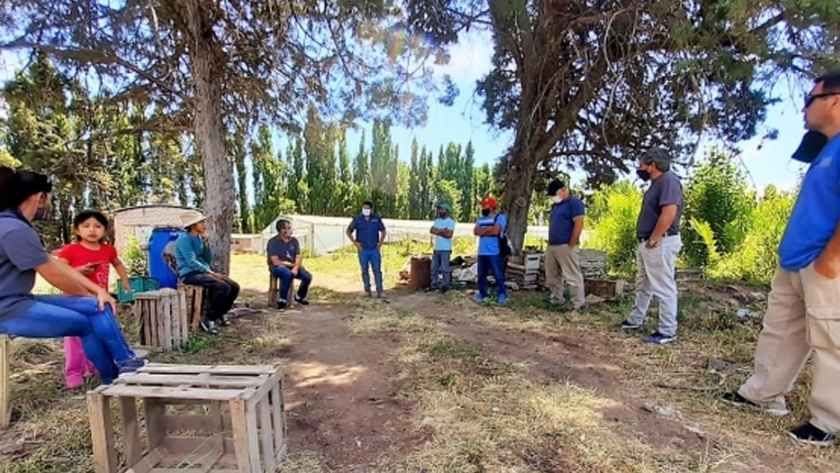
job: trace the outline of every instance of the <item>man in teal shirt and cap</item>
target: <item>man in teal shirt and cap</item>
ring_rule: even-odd
[[[452,239],[455,227],[455,221],[450,217],[451,211],[451,206],[446,203],[441,203],[437,208],[438,215],[430,231],[431,235],[435,235],[434,249],[431,272],[431,283],[428,290],[433,291],[437,290],[442,293],[448,292],[450,284],[450,261],[452,249]],[[440,281],[439,273],[442,273],[442,284]]]

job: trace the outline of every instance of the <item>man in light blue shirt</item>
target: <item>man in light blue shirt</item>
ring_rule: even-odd
[[[506,237],[504,237],[506,228],[506,217],[502,214],[497,214],[497,201],[491,197],[486,197],[481,202],[482,216],[478,218],[474,230],[474,235],[479,236],[477,271],[477,283],[479,292],[475,297],[475,302],[483,302],[489,298],[488,289],[488,277],[491,272],[496,282],[496,290],[499,304],[506,304],[506,293],[504,269],[505,265],[505,259],[509,254]]]
[[[452,247],[452,240],[455,227],[455,221],[450,217],[451,211],[451,206],[444,202],[437,207],[438,215],[429,233],[435,235],[435,239],[431,271],[431,284],[427,291],[429,292],[437,290],[442,293],[446,293],[449,289],[450,283],[450,262]],[[439,274],[442,273],[442,284],[439,283]]]

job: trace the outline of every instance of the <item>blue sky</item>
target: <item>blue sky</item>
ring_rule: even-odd
[[[435,152],[442,145],[453,142],[465,145],[468,140],[472,140],[476,153],[476,163],[481,164],[487,162],[491,163],[506,150],[513,138],[509,132],[500,132],[485,125],[479,97],[474,94],[475,82],[489,70],[492,51],[489,39],[479,32],[468,35],[450,50],[451,60],[447,65],[438,67],[438,72],[450,74],[461,91],[453,106],[447,107],[431,99],[427,123],[422,127],[412,129],[392,128],[393,142],[400,145],[402,159],[407,160],[411,142],[414,138]],[[737,145],[742,151],[741,158],[751,184],[760,190],[770,183],[786,190],[793,188],[803,167],[789,158],[804,133],[801,110],[802,94],[810,88],[810,84],[791,84],[782,80],[772,92],[783,100],[768,110],[768,118],[763,127],[764,131],[774,128],[779,130],[778,138],[758,149],[759,137]],[[8,80],[21,63],[8,53],[0,56],[0,80]],[[348,137],[348,146],[353,154],[357,148],[359,136],[351,133]],[[572,180],[581,179],[583,175],[572,173]],[[713,146],[713,142],[706,140],[703,146]],[[280,149],[285,150],[285,143]]]

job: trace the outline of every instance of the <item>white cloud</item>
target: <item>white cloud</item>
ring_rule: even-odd
[[[474,82],[482,77],[490,70],[493,51],[493,41],[488,32],[480,31],[465,34],[460,38],[459,42],[449,49],[450,59],[449,63],[437,69],[442,73],[449,74],[456,83]]]

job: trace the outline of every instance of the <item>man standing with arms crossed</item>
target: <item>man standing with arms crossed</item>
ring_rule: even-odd
[[[504,270],[507,254],[500,238],[505,234],[507,223],[505,215],[497,213],[497,201],[491,197],[485,197],[481,202],[481,216],[477,219],[473,234],[479,237],[477,269],[477,282],[479,293],[473,298],[477,302],[483,302],[489,299],[488,286],[488,277],[491,272],[496,282],[497,302],[502,305],[507,302]]]
[[[431,271],[431,283],[428,290],[433,291],[438,290],[442,293],[446,293],[449,289],[450,283],[450,260],[452,249],[452,240],[455,227],[455,222],[451,217],[451,207],[446,203],[442,203],[437,208],[438,216],[429,232],[435,236],[433,256]],[[442,273],[442,282],[439,282],[439,273]]]
[[[682,246],[679,231],[679,226],[683,203],[682,185],[678,177],[670,172],[671,160],[669,152],[661,147],[645,152],[640,159],[637,175],[644,181],[652,181],[644,196],[641,210],[637,222],[637,237],[639,241],[636,259],[637,267],[635,304],[627,319],[618,326],[624,330],[638,330],[642,328],[649,306],[654,295],[659,299],[659,315],[660,321],[658,330],[645,339],[645,343],[666,344],[675,342],[677,337],[678,290],[675,278],[676,258]]]
[[[580,236],[583,228],[585,209],[583,202],[578,198],[571,194],[564,182],[555,179],[548,185],[548,194],[553,202],[550,213],[548,248],[545,257],[546,282],[551,294],[551,303],[565,304],[564,287],[564,279],[570,288],[570,298],[575,310],[580,311],[584,308],[585,302],[584,278],[579,263],[579,248]]]
[[[373,212],[374,207],[372,202],[367,201],[363,203],[361,213],[354,217],[347,229],[346,234],[357,249],[361,268],[365,294],[369,297],[372,296],[368,266],[373,270],[378,299],[382,297],[384,293],[381,268],[381,256],[380,249],[386,237],[386,230],[381,217]]]
[[[722,399],[731,404],[761,409],[775,416],[787,415],[785,395],[791,390],[811,352],[814,352],[811,393],[809,401],[811,421],[790,430],[789,435],[799,443],[828,447],[835,443],[840,427],[840,225],[840,80],[840,70],[818,78],[804,105],[805,126],[809,131],[793,159],[810,163],[779,246],[779,264],[772,282],[762,329],[756,348],[754,373],[737,391],[725,394]],[[814,139],[826,142],[817,155],[803,156],[799,153]]]

